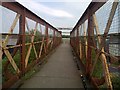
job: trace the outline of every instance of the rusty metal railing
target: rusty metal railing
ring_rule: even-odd
[[[93,84],[96,88],[100,88],[101,86],[112,90],[113,88],[111,80],[111,78],[108,63],[118,62],[119,58],[119,55],[113,55],[110,51],[110,45],[112,42],[110,41],[114,38],[111,36],[117,37],[118,41],[116,44],[118,47],[120,44],[119,35],[120,11],[120,5],[119,1],[115,0],[112,2],[113,1],[101,2],[91,2],[90,4],[82,16],[77,23],[73,29],[70,34],[70,41],[71,45],[79,58],[85,69],[85,74],[88,78]],[[115,41],[117,40],[113,40],[113,42]],[[118,49],[117,47],[116,49]],[[114,44],[115,46],[115,43]],[[118,51],[119,53],[119,50]]]
[[[3,80],[2,84],[3,88],[8,88],[12,86],[16,82],[25,75],[25,73],[31,69],[32,67],[40,62],[41,62],[42,58],[43,58],[52,50],[58,46],[61,42],[62,37],[60,32],[55,28],[44,20],[17,2],[2,2],[2,6],[5,10],[9,10],[15,13],[15,17],[11,26],[7,32],[8,33],[1,33],[2,35],[2,42],[1,40],[2,46],[0,46],[2,49],[2,57],[1,56],[0,58],[2,58],[2,78]],[[16,26],[17,28],[18,34],[13,33],[15,28]],[[6,27],[7,26],[7,22],[9,21],[8,19],[5,23]],[[8,18],[4,16],[3,16],[2,18]],[[35,22],[31,24],[30,23],[30,22]],[[7,14],[9,15],[9,11]],[[34,24],[34,26],[30,27]],[[5,31],[3,30],[2,30],[3,32]],[[10,18],[12,18],[11,16]]]

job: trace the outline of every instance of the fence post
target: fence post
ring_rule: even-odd
[[[48,51],[48,38],[49,40],[48,31],[48,26],[46,24],[45,34],[46,46],[46,54]]]
[[[22,75],[24,74],[25,70],[25,10],[24,8],[23,12],[20,17],[19,24],[20,33],[21,37],[20,35],[21,39],[20,37],[20,43],[22,44],[21,48],[20,52],[21,50],[21,57],[20,64],[20,68]]]
[[[89,78],[92,66],[92,56],[91,58],[92,52],[92,48],[88,46],[93,46],[92,37],[94,34],[93,24],[91,15],[90,14],[90,9],[88,12],[88,36],[87,40],[88,44],[87,48],[87,52],[86,65],[86,74]]]
[[[53,47],[55,47],[55,29],[53,32]]]
[[[77,28],[77,53],[79,56],[79,28]]]

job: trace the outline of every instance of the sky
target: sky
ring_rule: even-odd
[[[90,4],[91,0],[70,0],[72,1],[68,0],[43,0],[45,1],[41,0],[17,0],[17,1],[30,10],[45,20],[52,25],[57,28],[60,27],[71,27],[73,28],[88,6]]]
[[[15,0],[17,1],[25,7],[27,8],[52,25],[56,28],[73,28],[76,24],[88,6],[90,4],[91,0],[58,0],[25,0]],[[2,21],[0,25],[1,30],[0,32],[7,33],[16,15],[16,13],[12,11],[0,6],[0,17],[2,17]],[[105,29],[105,25],[106,26],[109,15],[111,9],[112,3],[110,3],[108,2],[96,12],[96,14],[100,31],[102,34]],[[119,21],[120,13],[118,13],[119,8],[118,10],[117,8],[117,11],[114,17],[114,18],[110,32],[118,32]],[[33,29],[35,25],[35,24],[36,23],[31,20],[27,19],[31,30],[32,29]],[[14,33],[19,33],[19,24],[18,22],[14,30]],[[68,32],[69,34],[70,30],[63,30],[64,33]],[[120,4],[119,2],[119,7],[120,9]],[[67,35],[69,35],[68,33]]]

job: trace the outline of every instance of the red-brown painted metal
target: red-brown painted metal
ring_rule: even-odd
[[[93,45],[92,38],[94,34],[94,30],[92,20],[92,18],[90,14],[91,14],[91,10],[89,8],[88,15],[88,32],[87,30],[88,34],[88,40],[87,38],[88,46],[94,46]],[[91,59],[92,48],[90,48],[88,47],[87,53],[86,64],[86,73],[89,78],[92,66],[92,57]]]
[[[3,6],[19,14],[22,14],[24,11],[25,9],[25,14],[26,12],[25,16],[28,17],[28,18],[33,20],[43,25],[46,25],[50,28],[54,30],[59,31],[57,29],[48,23],[37,15],[31,11],[26,8],[22,5],[17,2],[2,2],[2,6]]]
[[[106,3],[104,2],[91,2],[88,7],[85,11],[81,17],[78,21],[74,28],[73,28],[72,32],[76,29],[77,29],[79,25],[81,25],[84,21],[88,19],[88,13],[90,8],[91,12],[90,10],[90,16],[93,14],[101,7]]]
[[[48,26],[46,26],[45,33],[46,46],[46,52],[48,52],[48,42],[49,38],[48,33]]]
[[[51,50],[48,50],[48,46],[49,38],[48,28],[51,28],[49,29],[53,30],[54,35],[52,41],[53,39],[53,46],[51,47],[55,47],[51,49],[53,49],[58,46],[61,42],[62,37],[61,32],[60,32],[54,27],[38,16],[23,6],[17,2],[2,2],[2,6],[19,14],[20,14],[19,23],[19,31],[18,38],[19,36],[17,44],[16,43],[15,47],[11,47],[15,50],[14,51],[11,55],[13,59],[14,57],[17,53],[16,53],[19,49],[20,51],[20,60],[19,65],[21,65],[17,67],[20,67],[20,73],[16,74],[16,76],[13,76],[13,74],[8,73],[9,77],[11,74],[11,78],[10,76],[9,79],[2,84],[3,88],[8,88],[10,87],[22,77],[23,77],[25,73],[31,69],[32,67],[42,61],[40,59],[44,58]],[[42,48],[43,48],[42,52],[42,56],[40,58],[36,58],[36,60],[33,60],[32,63],[28,64],[29,65],[25,68],[26,51],[27,45],[26,40],[25,40],[27,36],[31,37],[32,36],[34,35],[30,34],[30,35],[26,35],[25,26],[26,21],[26,17],[44,26],[45,26],[45,36],[44,36],[45,38],[44,43],[45,43]],[[3,71],[3,75],[6,76],[7,76],[7,73],[5,72],[9,71],[8,69],[9,65],[10,65],[12,64],[8,61],[7,61],[4,67],[3,67],[5,71]],[[55,34],[55,32],[60,34],[60,37],[57,37]],[[13,34],[5,33],[7,34],[5,35],[15,35]],[[31,44],[34,45],[36,44],[31,42],[28,46]],[[48,53],[47,54],[43,53],[46,52],[46,49]],[[12,48],[10,47],[5,47],[8,48]],[[38,42],[41,43],[43,42]]]
[[[19,24],[20,29],[19,27],[20,31],[20,34],[22,34],[21,39],[21,41],[20,41],[22,45],[21,50],[21,54],[22,52],[21,57],[20,65],[21,67],[20,68],[23,74],[24,74],[25,66],[25,9],[23,9],[23,12],[20,17],[19,23],[20,25]]]
[[[115,15],[116,10],[118,2],[119,1],[115,1],[112,3],[112,7],[110,11],[109,18],[108,17],[106,28],[104,32],[104,35],[102,35],[99,31],[97,20],[97,18],[95,22],[95,18],[92,16],[96,15],[97,12],[101,7],[103,10],[102,6],[107,2],[91,2],[87,9],[85,11],[82,16],[77,23],[73,29],[70,33],[70,43],[78,57],[80,58],[80,60],[81,63],[84,64],[86,71],[86,75],[91,83],[97,88],[99,88],[100,85],[106,84],[106,87],[111,90],[112,90],[112,83],[110,74],[108,66],[107,58],[106,57],[114,57],[114,59],[117,58],[113,55],[111,56],[109,53],[104,50],[105,48],[106,37],[110,35],[108,34],[110,30],[111,24]],[[93,76],[93,69],[95,72],[95,64],[96,66],[101,65],[101,70],[102,70],[100,74],[102,73],[105,75],[98,76],[97,77],[98,73],[95,77],[96,71]],[[79,28],[80,26],[81,28],[83,24],[86,24],[86,32],[87,32],[85,36],[83,35],[79,35],[78,32],[84,30]],[[81,54],[83,55],[84,53],[86,56],[85,61],[82,57],[83,60],[81,60],[81,57],[78,55]],[[87,45],[84,42],[86,41],[81,41],[81,37],[82,39],[83,37],[87,38]],[[79,46],[81,43],[82,45],[82,52],[80,54]],[[83,47],[85,47],[86,48],[87,52],[83,51]],[[98,34],[95,34],[94,30],[98,33]],[[102,40],[102,44],[100,41],[100,40]],[[101,51],[101,47],[102,45],[102,49]],[[106,15],[105,18],[107,18]],[[101,35],[98,35],[99,33]],[[99,63],[96,62],[100,61],[99,62]],[[77,31],[77,36],[76,34]],[[101,36],[100,38],[98,37]],[[84,60],[85,62],[82,61]],[[93,0],[95,1],[97,0]],[[102,39],[101,38],[102,36]],[[87,46],[87,49],[86,47]]]

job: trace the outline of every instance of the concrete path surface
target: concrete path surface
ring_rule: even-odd
[[[55,53],[54,53],[48,58],[48,62],[42,67],[40,71],[31,78],[30,79],[25,81],[23,85],[22,84],[21,88],[83,88],[82,82],[77,70],[77,68],[75,62],[73,61],[73,57],[70,45],[69,46],[69,42],[68,40],[64,40],[62,44],[56,49]]]

